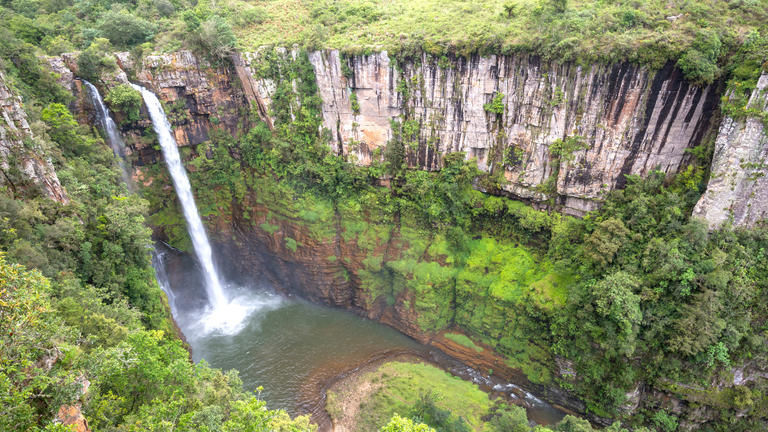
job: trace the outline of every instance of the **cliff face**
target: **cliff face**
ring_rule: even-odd
[[[324,125],[331,133],[333,150],[359,164],[369,164],[394,135],[392,120],[406,124],[410,166],[431,170],[439,169],[444,153],[460,151],[477,158],[480,169],[502,173],[508,181],[503,190],[515,196],[536,201],[556,197],[566,213],[579,215],[596,208],[605,193],[623,184],[625,174],[644,175],[655,168],[674,175],[687,160],[686,149],[698,145],[708,130],[718,97],[715,87],[691,87],[671,64],[657,72],[627,64],[582,66],[541,62],[536,56],[497,56],[437,60],[426,56],[398,65],[384,52],[366,56],[342,57],[337,50],[309,52],[322,102]],[[180,146],[195,145],[208,140],[212,128],[223,128],[234,135],[248,127],[250,109],[271,126],[270,106],[276,85],[258,74],[264,57],[259,53],[243,53],[232,57],[233,67],[216,66],[184,50],[176,53],[148,56],[135,65],[126,53],[117,54],[118,65],[139,83],[154,90],[165,104]],[[156,156],[148,144],[133,139],[132,150],[137,151],[139,164],[153,162]],[[550,147],[557,139],[578,143],[565,153],[555,154]],[[285,61],[296,61],[298,51],[277,50]],[[127,82],[126,74],[119,70],[109,81]],[[500,104],[492,113],[485,107],[496,97]],[[73,69],[75,63],[70,57],[66,63]]]
[[[336,50],[310,53],[323,103],[324,120],[336,144],[361,164],[370,163],[374,149],[382,147],[393,136],[390,121],[398,118],[418,122],[417,147],[410,164],[423,169],[439,169],[441,154],[460,151],[477,158],[481,170],[500,170],[510,183],[503,188],[515,196],[536,200],[547,198],[540,190],[551,176],[556,176],[556,191],[566,212],[578,214],[595,209],[604,193],[623,184],[625,174],[645,174],[657,167],[669,174],[675,174],[687,158],[685,149],[698,145],[708,128],[719,96],[713,87],[697,88],[684,81],[679,70],[670,65],[654,73],[645,68],[626,64],[583,67],[570,64],[547,63],[529,56],[493,56],[445,61],[423,57],[396,67],[386,53],[342,58]],[[572,154],[552,157],[550,145],[557,140],[575,136],[584,137]],[[484,107],[498,94],[502,96],[501,105],[492,113]]]
[[[692,87],[671,64],[657,72],[629,64],[581,66],[543,62],[530,56],[493,56],[437,60],[426,55],[397,65],[385,52],[364,56],[342,57],[338,51],[318,51],[309,53],[322,103],[324,125],[331,133],[333,150],[360,164],[369,164],[394,135],[392,120],[404,125],[410,166],[430,170],[439,170],[444,153],[460,151],[477,158],[480,169],[502,173],[508,182],[503,188],[509,194],[534,201],[557,198],[565,212],[579,215],[596,208],[606,192],[623,185],[625,173],[644,175],[656,168],[674,175],[688,159],[686,149],[698,145],[709,129],[719,96],[715,87]],[[206,141],[212,128],[221,127],[234,135],[248,126],[250,109],[271,126],[270,107],[276,83],[259,75],[264,57],[259,53],[243,53],[232,57],[233,67],[216,66],[185,51],[169,54],[148,56],[137,66],[124,54],[118,54],[118,65],[133,74],[139,83],[154,90],[165,103],[180,146],[193,145]],[[298,51],[277,50],[285,62],[296,61]],[[134,145],[142,161],[152,152],[138,140]],[[550,148],[558,140],[570,141],[572,147],[563,151]],[[496,97],[499,105],[490,112],[486,107]],[[126,75],[117,73],[114,80],[121,81]]]
[[[755,111],[744,119],[725,118],[720,127],[716,141],[709,182],[706,191],[697,204],[693,215],[703,218],[714,228],[729,220],[736,226],[751,226],[768,216],[768,133],[766,121],[760,118],[761,112],[764,119],[768,119],[768,74],[762,74],[745,108]]]
[[[6,185],[15,194],[28,182],[35,184],[50,198],[61,203],[68,203],[68,198],[50,161],[44,155],[39,143],[35,139],[27,119],[27,115],[23,106],[21,97],[15,94],[6,83],[6,77],[0,71],[0,113],[2,117],[0,123],[0,185]]]

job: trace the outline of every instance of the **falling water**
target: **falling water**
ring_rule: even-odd
[[[122,139],[119,131],[115,123],[111,117],[108,109],[105,105],[96,87],[88,81],[82,80],[88,89],[91,101],[97,112],[99,122],[105,134],[108,142],[114,153],[118,158],[118,163],[121,169],[123,181],[131,190],[132,185],[127,167],[125,161],[125,145]]]
[[[196,254],[203,268],[208,298],[213,310],[222,310],[228,303],[223,291],[223,288],[213,262],[212,250],[196,207],[190,183],[181,161],[176,142],[171,132],[171,127],[165,115],[159,100],[152,92],[138,85],[131,84],[133,88],[140,91],[148,109],[153,126],[156,133],[175,188],[180,201],[187,224],[189,234]]]

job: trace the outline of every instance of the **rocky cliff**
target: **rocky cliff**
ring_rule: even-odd
[[[743,110],[746,114],[745,118],[736,119],[729,117],[724,118],[719,130],[715,145],[715,151],[712,162],[710,179],[706,191],[697,204],[694,210],[694,215],[705,219],[711,227],[716,227],[730,220],[734,226],[751,226],[764,219],[768,216],[768,132],[768,74],[764,73],[759,79],[757,85]]]
[[[40,142],[35,139],[27,119],[27,115],[24,109],[21,97],[14,93],[6,81],[6,77],[0,71],[0,113],[2,117],[0,123],[0,185],[5,185],[15,194],[28,183],[36,185],[41,191],[52,199],[62,203],[68,203],[67,194],[61,185],[51,162],[45,156]]]
[[[384,53],[344,58],[336,51],[310,52],[322,99],[325,124],[345,152],[365,164],[371,160],[373,150],[384,145],[393,135],[390,125],[392,119],[418,122],[418,136],[412,165],[425,169],[439,169],[441,154],[460,151],[477,158],[480,169],[501,171],[510,183],[503,188],[515,196],[535,200],[546,199],[542,187],[552,175],[556,181],[555,191],[567,213],[581,214],[596,207],[604,193],[623,184],[625,174],[646,174],[655,167],[674,175],[686,161],[685,149],[698,145],[707,130],[718,98],[714,87],[699,88],[688,84],[671,64],[656,72],[629,64],[581,66],[548,62],[526,55],[477,57],[439,60],[426,56],[397,64]],[[576,136],[583,142],[566,157],[553,157],[551,145],[557,140]],[[488,106],[495,98],[502,98],[496,107]]]
[[[597,207],[605,193],[623,185],[625,174],[643,175],[656,168],[673,175],[689,160],[685,149],[697,146],[710,128],[719,97],[716,87],[692,87],[671,64],[656,72],[630,64],[580,66],[548,62],[526,55],[438,59],[425,56],[397,63],[385,53],[346,57],[334,50],[308,53],[321,97],[324,125],[331,133],[333,149],[356,163],[369,164],[396,133],[403,135],[409,150],[409,165],[430,170],[440,169],[443,154],[460,151],[477,158],[480,169],[502,173],[508,182],[502,189],[514,196],[538,202],[555,197],[565,212],[580,215]],[[261,53],[244,53],[234,56],[230,66],[216,66],[185,51],[169,54],[148,56],[137,66],[127,54],[118,54],[118,64],[143,85],[153,89],[166,104],[180,147],[206,141],[212,127],[222,127],[234,134],[248,126],[250,109],[271,126],[270,106],[277,85],[263,75],[264,57]],[[278,50],[283,62],[296,61],[299,51]],[[127,75],[117,74],[116,81]]]

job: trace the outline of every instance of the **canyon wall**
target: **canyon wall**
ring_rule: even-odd
[[[500,170],[509,182],[503,189],[515,196],[538,201],[548,198],[541,189],[551,176],[555,176],[555,192],[567,213],[580,214],[595,209],[605,193],[623,185],[625,174],[644,175],[655,168],[674,175],[687,160],[686,149],[698,145],[707,131],[718,100],[717,90],[711,86],[701,88],[690,85],[671,64],[656,72],[630,64],[580,66],[542,61],[538,58],[524,55],[439,59],[424,56],[398,65],[384,53],[343,58],[337,51],[310,52],[323,102],[323,116],[335,142],[360,163],[369,163],[375,149],[383,146],[393,135],[390,125],[392,118],[418,122],[417,146],[411,164],[423,169],[440,169],[440,155],[458,150],[477,158],[479,167],[485,171]],[[550,147],[556,140],[576,136],[583,137],[583,146],[566,157],[553,157]],[[497,94],[502,96],[501,106],[490,112],[486,107]],[[356,103],[354,109],[350,100],[352,93]]]
[[[428,170],[439,170],[444,153],[460,151],[477,158],[480,169],[503,174],[507,181],[502,190],[512,196],[538,202],[554,198],[564,212],[579,215],[596,208],[607,191],[623,186],[626,174],[644,175],[657,168],[671,175],[679,171],[689,158],[686,149],[697,146],[711,127],[719,96],[716,86],[698,87],[690,85],[671,64],[655,72],[644,67],[628,64],[580,66],[575,64],[558,64],[527,55],[437,59],[426,55],[398,64],[385,53],[346,57],[334,50],[309,52],[322,103],[324,126],[330,131],[332,149],[356,164],[370,164],[396,132],[392,127],[393,119],[403,125],[409,165]],[[166,104],[180,146],[193,145],[206,141],[213,127],[222,127],[234,135],[248,127],[250,109],[272,128],[270,105],[277,86],[260,72],[266,57],[261,53],[234,54],[231,67],[215,66],[185,50],[176,53],[146,56],[137,66],[126,53],[117,55],[119,65],[143,85],[153,89]],[[297,51],[276,49],[282,62],[295,62],[301,54]],[[567,143],[556,151],[550,147],[560,139]],[[127,75],[117,73],[115,80],[120,82]],[[490,109],[494,97],[500,105]]]
[[[747,113],[744,118],[736,119],[729,117],[723,119],[716,141],[709,182],[706,191],[697,204],[693,215],[706,220],[712,228],[719,226],[728,221],[735,226],[751,227],[768,216],[768,137],[768,74],[763,73],[743,110]]]
[[[0,113],[2,117],[0,123],[0,185],[5,185],[15,194],[20,191],[16,190],[23,188],[25,183],[30,182],[40,188],[42,192],[52,199],[61,203],[68,203],[66,192],[61,185],[51,161],[46,157],[40,141],[36,139],[29,124],[23,104],[22,98],[13,91],[6,81],[5,75],[0,71]]]

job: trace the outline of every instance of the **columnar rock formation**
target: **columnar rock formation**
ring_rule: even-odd
[[[460,151],[477,158],[480,169],[502,171],[509,182],[503,189],[519,197],[537,200],[548,198],[541,191],[548,180],[555,183],[554,191],[561,197],[566,211],[577,214],[594,209],[605,192],[622,185],[626,174],[644,175],[656,167],[669,174],[675,174],[687,160],[685,150],[698,144],[710,126],[711,113],[716,108],[717,94],[713,87],[695,87],[684,81],[680,71],[670,65],[655,73],[645,68],[627,64],[582,66],[545,62],[530,56],[493,56],[443,60],[423,56],[396,66],[386,53],[343,58],[336,50],[310,53],[310,60],[314,66],[323,103],[325,126],[333,131],[334,141],[341,142],[345,154],[354,155],[361,164],[369,163],[374,149],[383,146],[393,135],[390,125],[392,119],[417,121],[418,127],[418,148],[411,164],[424,169],[439,169],[441,154]],[[553,142],[577,136],[586,149],[579,149],[567,157],[553,157],[550,147]],[[486,107],[497,95],[503,98],[496,112]],[[353,110],[351,98],[357,101]]]
[[[0,185],[4,185],[9,188],[15,193],[17,188],[23,187],[23,183],[30,182],[37,185],[50,198],[62,203],[68,203],[67,196],[50,161],[44,155],[40,143],[36,141],[29,124],[20,96],[16,95],[6,83],[6,78],[0,71],[0,113],[3,117],[0,121]]]
[[[581,214],[596,208],[606,192],[623,185],[626,173],[644,175],[657,168],[669,174],[677,173],[689,158],[685,150],[699,144],[709,128],[719,95],[714,87],[692,87],[671,64],[656,72],[630,64],[580,66],[548,62],[526,55],[436,59],[426,55],[397,64],[385,53],[345,57],[335,50],[309,52],[322,102],[324,125],[331,133],[333,150],[358,164],[369,164],[394,135],[393,120],[406,126],[410,166],[431,170],[440,169],[443,154],[460,151],[477,158],[480,169],[504,174],[508,182],[503,189],[514,196],[535,201],[557,198],[566,213]],[[208,140],[212,128],[221,127],[234,134],[246,128],[250,109],[271,126],[270,107],[276,84],[258,75],[262,59],[260,53],[243,53],[232,57],[234,68],[216,67],[186,51],[169,54],[147,56],[140,65],[134,65],[126,54],[118,54],[119,66],[133,71],[139,83],[156,91],[167,105],[179,146],[194,145]],[[574,143],[565,155],[550,148],[559,139]],[[299,51],[277,50],[286,62],[296,61]],[[492,110],[489,105],[495,98],[499,104]]]
[[[759,79],[757,85],[744,109],[753,112],[742,119],[724,118],[716,140],[710,178],[706,192],[701,198],[694,209],[694,215],[703,218],[714,228],[730,220],[734,226],[751,226],[768,216],[768,138],[768,74],[764,73]]]

